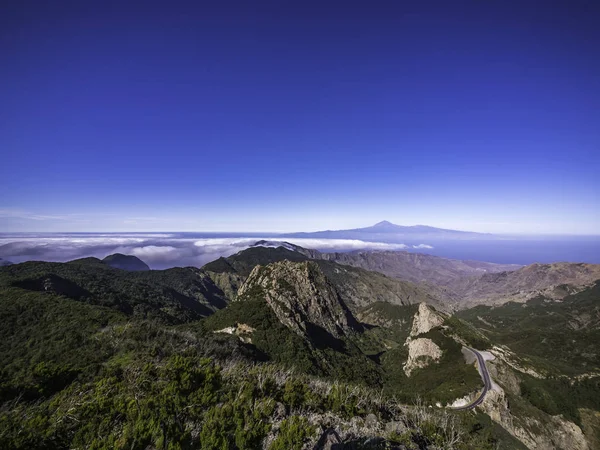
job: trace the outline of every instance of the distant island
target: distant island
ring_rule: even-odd
[[[488,233],[482,233],[438,228],[424,225],[405,226],[394,224],[385,220],[368,227],[342,230],[330,230],[311,232],[300,232],[285,234],[281,237],[308,238],[347,239],[376,240],[387,241],[391,238],[418,239],[494,239],[497,237]]]

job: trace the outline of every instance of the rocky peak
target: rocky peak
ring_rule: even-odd
[[[313,340],[317,337],[322,336],[324,331],[335,337],[341,337],[350,332],[360,330],[361,326],[348,309],[339,296],[337,292],[316,263],[311,261],[293,262],[285,260],[264,266],[256,266],[238,292],[238,300],[262,297],[275,313],[280,321],[293,331],[303,337]]]
[[[424,302],[419,304],[419,308],[414,317],[410,336],[413,337],[426,333],[432,329],[443,324],[445,317],[440,313],[439,313],[425,303]]]
[[[418,338],[413,340],[409,337],[405,345],[408,345],[408,357],[406,362],[403,366],[403,370],[407,376],[410,376],[413,370],[417,368],[423,368],[428,366],[432,363],[439,361],[443,353],[439,346],[430,339],[424,338]]]
[[[443,353],[439,346],[430,339],[426,338],[418,338],[418,336],[428,332],[432,329],[443,324],[445,317],[423,302],[421,302],[414,316],[410,334],[405,343],[408,348],[408,357],[403,369],[406,375],[409,377],[414,369],[426,367],[432,363],[439,361]]]

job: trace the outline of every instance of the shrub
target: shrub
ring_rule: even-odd
[[[312,437],[315,431],[314,427],[310,425],[305,417],[295,415],[290,417],[282,422],[280,428],[279,433],[277,437],[270,446],[270,450],[301,450],[308,439]]]

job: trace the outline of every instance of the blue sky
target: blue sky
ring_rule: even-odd
[[[404,225],[420,224],[485,232],[597,234],[600,229],[600,35],[600,4],[594,1],[536,2],[519,1],[421,2],[162,2],[56,2],[4,2],[0,8],[0,146],[0,231],[296,231],[366,226],[384,219]]]

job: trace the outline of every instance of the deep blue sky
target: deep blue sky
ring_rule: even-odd
[[[18,1],[0,5],[0,231],[185,230],[295,231],[363,226],[385,219],[404,225],[421,224],[478,231],[501,232],[598,234],[600,224],[600,3],[595,1],[533,2],[515,1],[265,2],[166,2],[154,7],[151,2]]]

